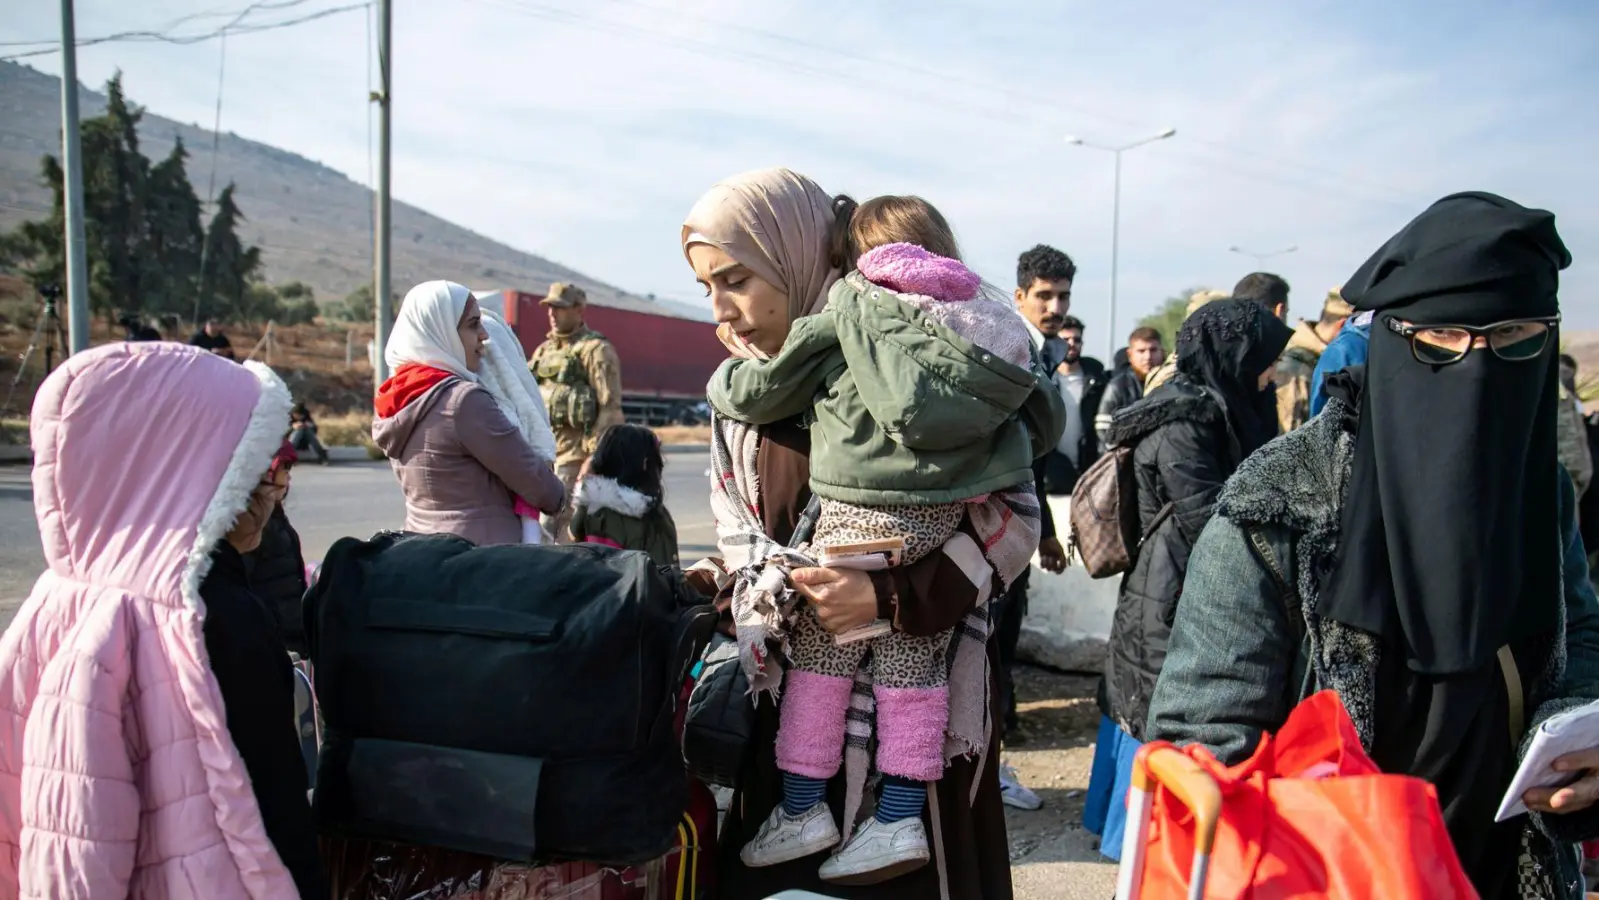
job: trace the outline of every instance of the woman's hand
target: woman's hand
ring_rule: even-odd
[[[814,567],[797,569],[790,574],[793,585],[814,607],[820,624],[830,633],[840,634],[877,620],[878,607],[876,591],[868,573],[858,570]]]
[[[1587,810],[1599,800],[1599,747],[1565,755],[1554,761],[1553,768],[1556,772],[1581,772],[1579,779],[1571,784],[1561,788],[1534,788],[1524,794],[1523,800],[1530,809],[1545,813],[1570,814]]]

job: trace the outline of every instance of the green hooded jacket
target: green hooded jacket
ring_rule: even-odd
[[[1066,415],[1060,394],[1035,360],[1030,370],[1018,367],[969,342],[924,312],[854,272],[835,283],[823,312],[795,321],[780,353],[768,361],[730,359],[719,367],[707,387],[709,402],[723,415],[758,426],[810,412],[812,492],[825,499],[865,506],[926,505],[956,502],[1033,480],[1032,461],[1057,444]]]

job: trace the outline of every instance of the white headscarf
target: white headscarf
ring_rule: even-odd
[[[471,382],[477,382],[480,378],[467,367],[465,351],[458,330],[461,318],[472,295],[467,288],[459,284],[441,280],[422,283],[411,289],[405,297],[385,349],[385,361],[392,372],[407,364],[419,364],[445,371]]]
[[[489,336],[481,372],[481,383],[490,393],[511,422],[517,424],[523,437],[540,457],[552,461],[556,458],[555,440],[547,419],[545,405],[537,382],[528,368],[521,344],[513,330],[493,311],[484,308],[482,315],[483,325]]]

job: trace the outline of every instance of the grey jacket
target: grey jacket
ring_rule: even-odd
[[[564,505],[565,489],[553,470],[553,461],[538,457],[484,387],[454,377],[440,383],[392,416],[373,420],[373,442],[390,459],[407,501],[406,532],[455,534],[480,545],[520,543],[522,527],[513,507],[513,493],[551,515]]]
[[[1355,439],[1342,425],[1346,407],[1335,399],[1309,424],[1268,444],[1244,462],[1223,489],[1215,515],[1194,547],[1165,662],[1151,701],[1147,731],[1150,740],[1203,744],[1225,763],[1238,763],[1252,752],[1263,733],[1278,730],[1296,703],[1320,689],[1337,689],[1367,749],[1372,745],[1378,646],[1374,636],[1318,617],[1318,572],[1326,572],[1337,546]],[[1540,664],[1524,672],[1530,736],[1547,718],[1599,697],[1599,611],[1575,519],[1575,497],[1568,479],[1559,479],[1565,630],[1551,639]],[[1526,897],[1582,898],[1580,855],[1574,843],[1599,837],[1599,807],[1571,815],[1529,815],[1522,845],[1531,877],[1548,880]],[[1298,642],[1287,616],[1304,618]]]

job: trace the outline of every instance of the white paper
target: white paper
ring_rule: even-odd
[[[826,568],[846,569],[866,571],[878,571],[888,569],[890,561],[885,553],[878,552],[862,555],[850,555],[838,557],[830,557],[824,554],[819,563]]]
[[[1532,788],[1561,786],[1571,781],[1578,773],[1560,773],[1550,768],[1556,759],[1570,753],[1599,748],[1599,700],[1549,719],[1539,728],[1499,807],[1496,822],[1528,812],[1522,798]]]

